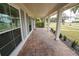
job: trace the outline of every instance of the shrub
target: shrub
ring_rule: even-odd
[[[59,38],[62,38],[62,35],[61,32]]]
[[[36,27],[43,28],[44,26],[44,22],[38,22],[40,21],[36,22]]]
[[[53,31],[53,29],[51,28],[52,33]]]
[[[73,40],[71,47],[74,48],[75,48],[75,47],[78,43],[79,42],[75,40],[74,42]]]
[[[51,31],[54,33],[55,33],[55,29],[54,31],[51,27]]]
[[[56,31],[53,31],[54,35]]]
[[[67,38],[65,35],[63,39],[65,42]]]

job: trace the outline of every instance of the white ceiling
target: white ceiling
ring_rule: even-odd
[[[50,10],[56,6],[58,4],[46,4],[38,3],[40,4],[34,3],[36,4],[31,3],[33,4],[29,3],[31,4],[24,4],[29,11],[30,11],[32,15],[30,16],[37,17],[41,17],[45,16],[48,12]]]
[[[47,16],[61,8],[66,5],[68,4],[66,3],[23,3],[23,4],[26,8],[28,11],[27,13],[32,17],[42,17],[40,18]]]

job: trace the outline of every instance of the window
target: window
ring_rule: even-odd
[[[16,47],[21,41],[22,40],[21,35],[20,24],[19,13],[17,9],[7,4],[2,4],[1,2],[0,7],[0,54],[4,56],[8,55],[12,52],[15,47],[16,49]],[[9,30],[9,31],[8,32],[8,30]]]
[[[6,30],[14,29],[15,28],[20,27],[20,25],[19,14],[18,10],[13,7],[8,5],[9,4],[0,4],[0,32],[2,32]]]
[[[18,10],[11,6],[10,7],[11,14],[12,24],[12,28],[15,28],[20,26],[19,14]]]
[[[4,3],[1,3],[0,6],[0,12],[1,14],[5,14],[10,15],[9,9],[9,5]]]
[[[10,29],[11,29],[11,23],[12,21],[10,15],[9,9],[9,5],[7,4],[0,4],[0,32],[3,31]]]

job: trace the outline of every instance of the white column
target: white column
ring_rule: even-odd
[[[34,30],[36,28],[35,21],[36,20],[32,20],[34,21]]]
[[[25,19],[25,35],[27,36],[28,35],[27,28],[27,17],[26,13],[24,13]]]
[[[34,28],[34,21],[35,20],[31,19],[32,31]]]
[[[48,20],[48,28],[50,24],[50,17]]]
[[[50,20],[48,16],[48,32],[50,29],[49,24],[50,26]]]
[[[27,36],[29,33],[29,18],[27,14]]]
[[[62,11],[60,10],[56,11],[58,12],[57,15],[57,21],[56,28],[55,39],[58,40],[59,40],[60,31],[60,27],[62,19]]]
[[[44,19],[44,26],[46,29],[46,19]]]

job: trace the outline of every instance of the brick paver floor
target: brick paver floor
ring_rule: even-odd
[[[59,40],[54,40],[55,37],[53,33],[44,28],[38,28],[36,29],[35,29],[27,40],[23,47],[19,53],[18,56],[76,56],[77,54],[68,47],[61,41]]]

